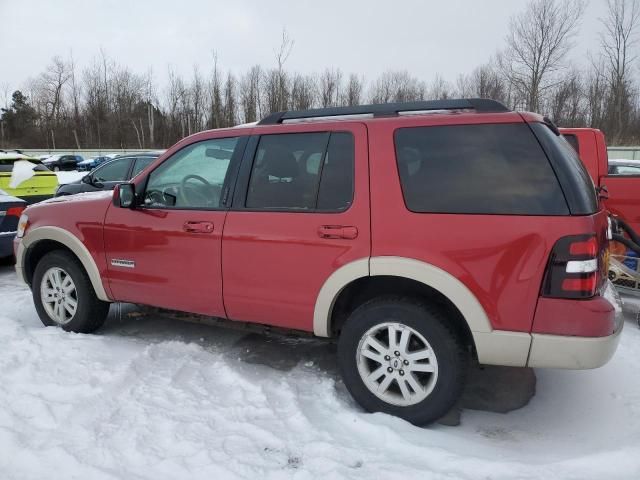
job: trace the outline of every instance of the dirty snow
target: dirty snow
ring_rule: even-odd
[[[610,364],[600,369],[585,372],[537,370],[537,393],[526,407],[505,414],[463,410],[461,426],[418,428],[391,416],[364,413],[354,404],[337,378],[332,345],[325,342],[241,333],[234,330],[183,323],[157,318],[120,316],[116,307],[104,328],[96,335],[73,334],[39,324],[27,287],[19,284],[11,267],[0,268],[0,479],[82,478],[101,479],[359,478],[448,479],[627,479],[640,477],[640,383],[638,379],[640,332],[632,320],[627,321],[618,352]],[[517,388],[517,377],[506,388]]]

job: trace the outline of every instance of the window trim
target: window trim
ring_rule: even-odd
[[[353,131],[346,129],[342,130],[325,130],[285,131],[251,135],[246,147],[236,182],[235,191],[230,211],[281,213],[312,214],[339,214],[347,212],[353,207],[355,197],[357,162],[357,136]],[[316,207],[317,207],[324,166],[324,161],[331,138],[331,134],[338,133],[346,133],[352,136],[354,146],[351,185],[351,199],[349,204],[346,208],[338,209],[302,209],[274,207],[247,207],[246,202],[251,177],[257,151],[261,137],[276,135],[315,134],[328,134],[327,140],[321,164],[316,192]]]
[[[230,136],[206,138],[186,144],[156,165],[146,175],[136,186],[136,199],[135,208],[142,210],[163,210],[186,211],[228,211],[233,197],[239,168],[247,145],[249,135],[228,135]],[[233,155],[232,155],[222,188],[222,193],[228,188],[227,198],[226,202],[222,202],[222,206],[217,208],[207,207],[191,207],[187,208],[183,207],[167,206],[157,207],[144,204],[144,197],[150,177],[159,167],[172,159],[186,148],[190,147],[199,143],[210,141],[230,139],[231,138],[237,138],[238,140]]]
[[[554,163],[549,156],[546,150],[530,127],[527,122],[510,122],[500,123],[488,122],[486,123],[473,123],[427,125],[401,126],[393,129],[393,151],[395,167],[400,188],[403,203],[408,212],[416,214],[439,215],[460,215],[464,216],[468,215],[481,216],[512,216],[535,217],[559,217],[571,215],[571,209],[564,190],[563,185],[558,176]],[[414,210],[407,204],[404,185],[402,181],[398,159],[397,133],[401,130],[405,130],[421,128],[472,126],[486,126],[488,125],[521,125],[528,127],[533,139],[540,147],[540,149],[546,159],[551,170],[556,180],[561,193],[565,201],[565,205],[567,209],[567,213],[548,214],[548,213],[522,213],[458,212],[453,211],[449,212],[424,211]]]

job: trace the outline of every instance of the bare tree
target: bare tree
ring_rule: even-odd
[[[508,35],[506,39],[507,47],[503,60],[505,71],[510,80],[519,90],[526,109],[538,112],[542,94],[554,85],[553,75],[564,66],[564,60],[572,45],[572,40],[577,31],[584,9],[584,0],[531,0],[525,10],[511,18]]]
[[[608,0],[608,10],[607,17],[601,20],[604,26],[604,31],[601,35],[601,45],[606,67],[606,74],[610,89],[609,134],[616,140],[623,136],[623,131],[628,122],[632,107],[630,99],[632,88],[630,75],[632,64],[638,59],[637,43],[637,34],[640,23],[640,3],[636,0]]]
[[[371,103],[403,102],[423,99],[425,95],[425,83],[412,76],[406,71],[386,71],[372,84],[369,95]]]
[[[347,106],[355,106],[361,104],[361,101],[364,88],[364,81],[355,74],[351,74],[348,79],[347,84],[342,96],[341,104]]]
[[[338,69],[327,69],[319,76],[319,83],[318,87],[319,93],[320,107],[326,107],[337,106],[339,103],[342,79],[342,72]]]
[[[220,128],[223,124],[223,112],[222,87],[221,74],[219,70],[217,53],[213,52],[213,70],[209,85],[209,110],[208,114],[209,118],[208,123],[209,128]]]
[[[262,76],[262,71],[260,65],[255,65],[243,76],[240,82],[240,100],[244,121],[246,123],[257,121],[260,114],[260,87]]]
[[[294,74],[291,84],[290,99],[290,108],[296,110],[305,110],[313,107],[315,103],[317,95],[317,89],[315,79],[308,75]]]

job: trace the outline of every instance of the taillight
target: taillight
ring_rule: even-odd
[[[590,298],[597,294],[602,282],[602,268],[605,262],[606,253],[595,235],[575,235],[561,238],[556,242],[551,253],[542,289],[542,295],[546,297],[574,299]]]
[[[6,212],[6,216],[14,216],[19,218],[22,214],[22,213],[25,209],[26,208],[21,206],[19,207],[10,207]]]

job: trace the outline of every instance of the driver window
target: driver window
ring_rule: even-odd
[[[145,206],[163,208],[205,208],[216,209],[221,207],[222,190],[234,150],[238,141],[238,137],[207,140],[190,145],[180,150],[154,170],[149,176],[144,200]]]

